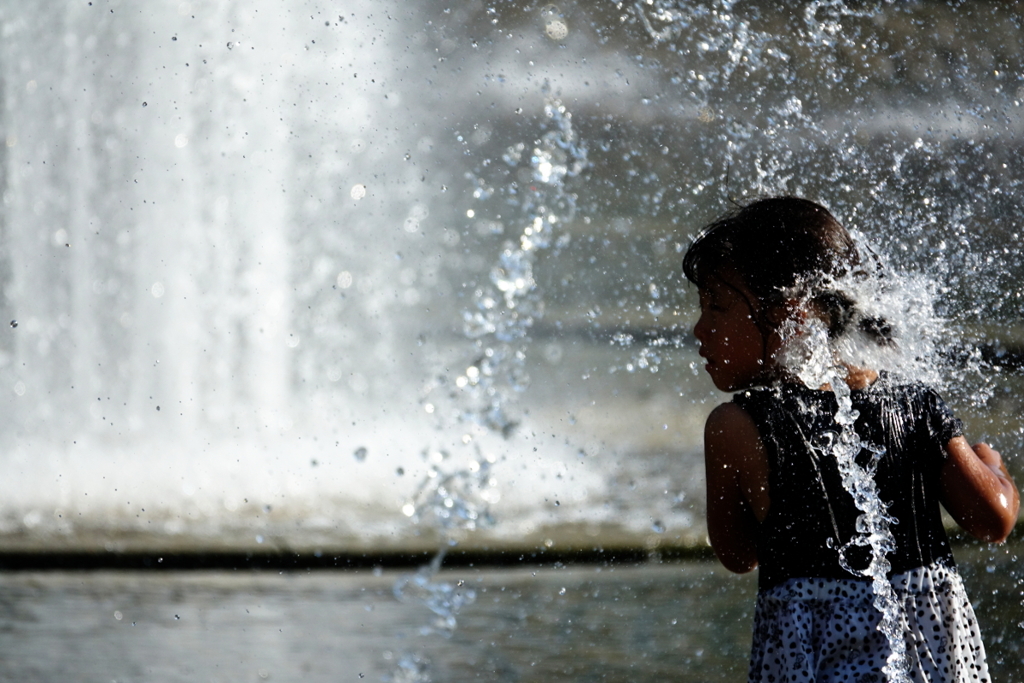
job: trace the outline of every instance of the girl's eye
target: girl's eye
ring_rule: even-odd
[[[720,296],[714,296],[710,294],[701,295],[700,304],[701,311],[702,310],[719,313],[727,311],[727,306],[722,303]]]

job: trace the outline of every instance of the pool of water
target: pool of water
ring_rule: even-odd
[[[431,614],[421,605],[397,601],[391,589],[401,572],[384,571],[242,572],[14,572],[0,574],[0,667],[3,680],[108,682],[149,681],[382,681],[394,677],[403,656],[427,663],[431,681],[524,681],[547,680],[619,682],[652,680],[699,681],[736,681],[744,679],[755,588],[755,576],[732,576],[713,562],[648,563],[640,565],[489,569],[460,568],[442,572],[442,579],[476,592],[476,600],[461,610],[455,632],[448,637],[426,632]],[[1020,589],[1009,570],[1021,547],[1019,542],[998,548],[960,547],[957,554],[985,636],[996,681],[1024,681]]]

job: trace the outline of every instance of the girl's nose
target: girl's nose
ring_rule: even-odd
[[[694,326],[693,333],[699,342],[703,343],[708,330],[708,325],[703,314],[698,319]]]

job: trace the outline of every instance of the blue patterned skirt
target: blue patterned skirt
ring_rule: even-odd
[[[887,637],[877,629],[881,615],[873,604],[874,596],[870,582],[864,580],[792,579],[758,594],[749,675],[749,683],[887,683],[883,669],[891,652]],[[902,615],[910,679],[917,683],[957,682],[991,683],[976,617],[956,569],[933,564],[893,576],[891,583],[904,610]]]

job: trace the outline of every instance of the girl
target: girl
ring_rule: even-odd
[[[940,503],[965,530],[984,541],[1003,542],[1018,519],[1019,495],[997,452],[984,443],[971,447],[962,435],[962,425],[933,390],[919,383],[906,383],[838,356],[866,337],[876,349],[896,346],[894,331],[885,320],[864,314],[851,295],[871,279],[849,234],[823,206],[791,196],[758,200],[708,225],[693,242],[683,260],[684,275],[699,288],[701,315],[694,329],[710,377],[720,390],[739,393],[711,413],[705,427],[709,538],[719,559],[731,571],[742,573],[760,567],[749,681],[989,681],[978,625],[955,566],[940,514]],[[852,445],[851,465],[844,468],[841,444]],[[805,372],[824,357],[825,372]],[[853,479],[860,482],[856,497],[847,491]],[[876,605],[891,607],[887,622]],[[874,500],[875,516],[864,514]],[[815,329],[824,342],[813,344]]]

